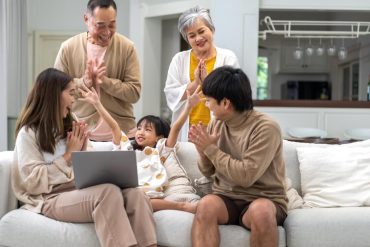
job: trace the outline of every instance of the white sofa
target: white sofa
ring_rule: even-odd
[[[100,246],[92,224],[78,224],[59,222],[40,215],[16,208],[16,201],[10,189],[10,165],[12,161],[12,151],[0,152],[0,218],[0,246],[22,247],[63,246]],[[350,246],[361,247],[370,246],[370,207],[361,207],[349,208],[340,208],[295,209],[288,212],[288,216],[283,227],[279,227],[279,247],[286,246],[299,247],[304,246],[311,247]],[[185,212],[165,210],[154,213],[157,229],[158,244],[162,246],[191,246],[190,235],[193,215]],[[297,158],[296,147],[320,144],[309,144],[284,141],[284,158],[286,163],[287,175],[291,180],[293,188],[300,192],[300,178],[299,163]],[[249,246],[249,232],[240,226],[220,226],[221,238],[221,246],[234,247]],[[195,178],[201,177],[196,165],[197,153],[192,143],[181,143],[178,155],[180,160],[187,170],[190,177]]]
[[[100,246],[96,236],[93,224],[78,224],[61,222],[21,209],[16,209],[16,200],[13,195],[10,186],[10,168],[13,153],[12,151],[0,152],[0,218],[0,246],[19,247],[46,247],[53,246],[57,247],[62,246],[89,247]],[[162,246],[181,247],[187,247],[191,246],[191,227],[193,218],[193,214],[181,211],[165,210],[154,213],[154,217],[156,222],[158,244]],[[249,246],[249,232],[240,226],[233,226],[220,226],[221,240],[221,246],[226,247],[234,247]],[[186,169],[190,178],[197,178],[201,177],[196,162],[198,155],[193,144],[189,143],[181,143],[178,154],[179,159]],[[280,226],[279,231],[279,247],[286,246],[284,229]],[[112,148],[105,144],[99,145],[94,147],[100,150],[108,150]]]

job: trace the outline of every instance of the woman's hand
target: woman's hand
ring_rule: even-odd
[[[194,73],[195,82],[197,82],[200,86],[206,77],[207,75],[206,65],[205,67],[205,62],[202,58],[199,62],[197,67]]]
[[[74,121],[72,127],[72,131],[67,133],[66,147],[66,151],[64,155],[63,156],[65,160],[69,163],[71,159],[71,153],[74,151],[82,151],[83,148],[87,138],[87,124],[83,122],[78,123]]]

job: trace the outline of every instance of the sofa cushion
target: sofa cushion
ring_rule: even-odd
[[[17,209],[10,212],[3,217],[0,222],[0,246],[6,246],[29,247],[31,246],[44,247],[54,246],[59,247],[69,246],[74,247],[96,247],[100,246],[92,223],[82,224],[77,224],[60,222],[32,212],[21,209]],[[184,247],[191,247],[191,226],[194,215],[183,211],[167,210],[155,212],[154,217],[156,222],[157,238],[159,246]],[[250,246],[249,242],[250,232],[239,226],[226,225],[219,227],[221,236],[221,247],[233,247]],[[285,230],[279,226],[279,247],[286,247],[285,234]]]
[[[286,169],[286,175],[291,179],[292,183],[292,187],[296,189],[300,195],[301,193],[301,176],[299,168],[299,163],[297,154],[296,149],[298,147],[322,147],[335,146],[335,144],[322,144],[306,143],[283,140],[283,152]],[[370,147],[370,140],[364,140],[366,141],[352,142],[354,143],[343,144],[340,146],[353,147]]]
[[[159,211],[154,214],[154,216],[157,226],[157,231],[158,243],[159,245],[175,247],[191,247],[191,227],[194,215],[190,213],[172,210],[165,210],[163,211]],[[233,225],[221,225],[219,227],[221,238],[221,242],[220,246],[234,247],[250,246],[249,241],[250,236],[250,232],[239,226]],[[285,232],[283,228],[279,226],[279,242],[278,246],[286,246],[285,237]]]
[[[2,151],[4,152],[0,152],[0,189],[1,187],[0,194],[0,218],[7,212],[16,207],[16,199],[12,191],[12,189],[10,185],[10,174],[11,166],[13,158],[13,151]]]
[[[365,147],[354,147],[346,145],[340,146],[335,145],[322,148],[297,148],[298,155],[300,164],[302,191],[304,202],[304,206],[309,207],[336,207],[345,206],[349,207],[364,206],[370,206],[370,155],[369,148]]]
[[[64,247],[66,246],[77,247],[81,246],[98,247],[100,246],[99,242],[97,238],[93,224],[76,224],[57,221],[24,209],[16,209],[3,216],[0,222],[0,246],[11,246],[24,247],[37,246],[41,247],[46,246]]]
[[[284,225],[287,235],[287,246],[298,247],[347,247],[351,246],[362,247],[368,247],[370,242],[370,236],[369,232],[370,226],[370,207],[343,207],[341,208],[326,208],[298,209],[290,211]]]
[[[311,147],[315,146],[320,147],[326,146],[329,144],[320,144],[306,143],[296,142],[285,140],[283,140],[283,153],[286,170],[286,176],[291,179],[292,184],[292,188],[296,189],[300,195],[301,193],[301,175],[299,169],[299,163],[297,154],[296,149],[298,147]]]

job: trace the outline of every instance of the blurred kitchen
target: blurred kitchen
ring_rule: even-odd
[[[311,10],[307,11],[281,10],[261,10],[259,14],[259,43],[258,64],[257,99],[324,100],[363,101],[368,100],[368,85],[370,78],[370,16],[368,12],[362,11],[329,11]]]

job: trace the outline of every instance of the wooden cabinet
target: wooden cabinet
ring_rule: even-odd
[[[304,51],[305,46],[301,48],[303,48],[303,54],[301,59],[297,60],[293,54],[296,49],[296,45],[283,44],[282,46],[280,58],[280,67],[279,72],[282,73],[329,73],[328,58],[326,54],[318,57],[315,53],[311,56],[307,56]]]

